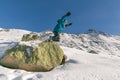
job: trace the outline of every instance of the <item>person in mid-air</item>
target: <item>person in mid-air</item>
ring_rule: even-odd
[[[54,36],[52,38],[53,41],[59,41],[60,39],[60,35],[59,35],[65,27],[71,26],[73,24],[71,23],[67,23],[67,19],[65,19],[71,15],[71,14],[72,13],[68,12],[63,16],[62,15],[61,19],[58,19],[57,24],[53,30]]]

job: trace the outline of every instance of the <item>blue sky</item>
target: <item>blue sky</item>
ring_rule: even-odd
[[[48,29],[52,30],[55,26],[57,22],[56,21],[68,11],[71,11],[72,15],[68,18],[68,21],[73,23],[72,27],[66,28],[62,31],[64,32],[71,33],[82,33],[88,30],[89,29],[94,29],[105,32],[111,34],[120,35],[120,0],[0,0],[0,27],[5,28],[14,28],[25,29],[37,32],[40,32]]]

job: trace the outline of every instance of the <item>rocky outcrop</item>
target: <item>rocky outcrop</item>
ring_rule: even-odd
[[[41,43],[37,46],[36,47],[24,45],[22,44],[18,44],[12,48],[6,51],[5,55],[3,57],[0,61],[1,66],[2,65],[10,68],[21,69],[29,71],[48,71],[64,63],[65,62],[65,58],[64,54],[62,50],[58,45],[53,42],[43,42]]]
[[[38,37],[38,35],[34,33],[29,33],[31,34],[27,34],[23,35],[22,40],[22,41],[26,41],[37,40],[41,40],[40,37],[39,35]]]

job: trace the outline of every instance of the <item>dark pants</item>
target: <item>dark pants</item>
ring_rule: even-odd
[[[53,33],[54,33],[53,39],[54,39],[57,40],[55,39],[59,40],[60,36],[58,32],[54,31]]]

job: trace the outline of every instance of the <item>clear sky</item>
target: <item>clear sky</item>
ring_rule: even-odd
[[[82,33],[86,31],[91,28],[111,34],[118,35],[120,35],[120,0],[0,0],[0,27],[5,28],[14,28],[25,29],[37,32],[43,31],[48,29],[52,30],[55,26],[57,22],[56,21],[68,11],[71,11],[72,15],[68,18],[68,22],[72,22],[73,23],[72,27],[67,28],[63,30],[63,32],[74,33]]]

